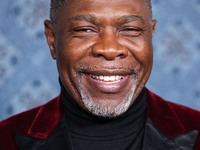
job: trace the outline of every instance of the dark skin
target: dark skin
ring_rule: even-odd
[[[56,59],[58,71],[62,82],[65,88],[72,97],[83,109],[88,110],[83,103],[81,93],[85,93],[86,96],[96,104],[104,107],[108,107],[112,108],[123,105],[131,97],[131,105],[144,87],[150,75],[152,68],[153,56],[152,39],[155,29],[156,20],[152,20],[150,10],[146,5],[144,0],[80,0],[68,0],[66,5],[57,12],[56,20],[57,24],[54,29],[50,21],[46,20],[45,23],[45,33],[51,52],[53,59]],[[96,78],[102,76],[122,76],[123,79],[114,82],[108,81],[100,81]]]

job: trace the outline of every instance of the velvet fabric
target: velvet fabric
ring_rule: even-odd
[[[46,104],[30,110],[14,116],[5,120],[0,122],[0,150],[17,150],[17,146],[15,142],[14,138],[16,134],[27,135],[27,136],[44,140],[51,134],[65,115],[64,107],[60,100],[60,95]],[[148,90],[147,91],[147,117],[150,118],[157,128],[168,138],[172,138],[185,133],[193,131],[193,130],[200,131],[200,112],[183,106],[168,102],[164,100],[158,96]],[[197,139],[195,143],[194,150],[200,150],[200,136],[198,133]]]
[[[198,130],[200,133],[200,111],[195,110],[184,106],[165,101],[160,97],[148,90],[147,99],[147,117],[149,117],[153,122],[166,136],[166,137],[171,138],[184,133],[187,132],[194,130]],[[200,135],[199,133],[194,147],[194,150],[200,150]]]

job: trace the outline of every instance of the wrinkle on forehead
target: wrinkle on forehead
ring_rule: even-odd
[[[67,22],[73,22],[86,21],[91,23],[95,23],[100,22],[100,19],[93,14],[86,14],[84,15],[78,15],[70,18]],[[143,18],[143,17],[135,15],[123,15],[125,16],[121,16],[116,19],[116,20],[118,23],[119,24],[123,24],[128,23],[134,21],[139,21],[143,23],[144,25],[145,23],[145,22]]]
[[[112,2],[107,2],[104,0],[100,1],[96,0],[85,0],[79,2],[78,0],[67,0],[68,4],[63,9],[59,11],[58,16],[59,16],[58,23],[59,25],[61,21],[63,25],[63,27],[70,26],[74,23],[77,23],[83,21],[97,25],[109,24],[113,26],[117,25],[121,25],[132,22],[137,22],[144,26],[146,26],[147,22],[151,21],[151,16],[147,9],[149,9],[144,7],[147,7],[143,5],[146,0],[142,0],[142,2],[139,0],[115,0],[119,2],[112,5],[112,4],[113,0],[111,0]],[[83,3],[86,2],[87,1],[87,3]]]
[[[66,5],[75,4],[80,3],[78,4],[82,3],[84,4],[84,2],[83,2],[84,0],[80,0],[82,1],[78,0],[77,1],[75,0],[51,0],[51,4],[50,15],[51,20],[53,24],[56,24],[56,20],[57,16],[56,14],[57,10]],[[143,3],[144,1],[146,7],[150,10],[150,14],[152,14],[151,7],[151,0],[143,0]],[[98,0],[94,3],[103,3],[102,0]],[[88,0],[87,4],[94,2],[94,0]],[[124,4],[128,1],[130,2],[130,0],[124,0],[123,0],[123,4]],[[111,3],[110,2],[112,3],[112,0],[108,0],[110,1],[107,1],[107,3]],[[113,4],[115,4],[117,0],[114,0],[115,3]],[[133,1],[135,0],[131,0]]]

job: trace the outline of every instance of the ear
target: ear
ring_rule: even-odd
[[[56,59],[56,49],[55,38],[54,29],[51,23],[51,21],[47,20],[44,21],[45,30],[45,34],[47,41],[48,44],[50,49],[51,53],[53,59]]]
[[[152,37],[154,35],[156,30],[156,25],[157,21],[158,20],[154,19],[152,21]]]

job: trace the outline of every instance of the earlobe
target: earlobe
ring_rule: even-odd
[[[48,44],[50,49],[51,54],[53,59],[56,59],[56,53],[55,38],[54,29],[50,21],[49,20],[45,20],[44,22],[45,30],[45,34],[47,41]]]
[[[156,25],[157,21],[158,20],[154,19],[152,21],[152,37],[154,35],[156,30]]]

